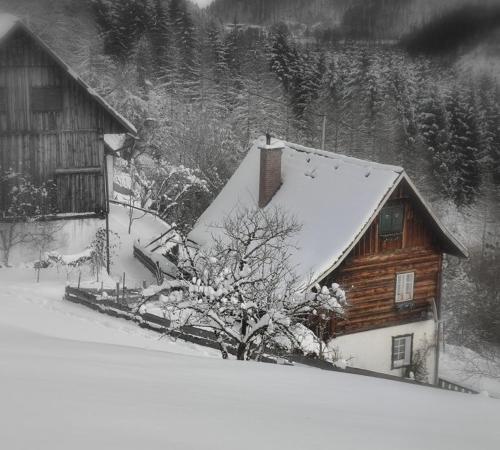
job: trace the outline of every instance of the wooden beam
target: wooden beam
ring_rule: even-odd
[[[102,173],[102,168],[100,167],[79,167],[75,168],[59,168],[55,170],[55,174],[58,175],[85,174],[91,174]]]

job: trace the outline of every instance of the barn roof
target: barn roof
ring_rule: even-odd
[[[34,39],[50,55],[63,70],[81,86],[85,89],[92,98],[96,101],[123,127],[125,131],[134,134],[138,133],[133,124],[130,122],[105,101],[99,94],[80,78],[78,74],[71,69],[57,53],[53,50],[38,36],[17,17],[10,14],[0,13],[0,46],[9,35],[17,29],[22,29]]]
[[[427,212],[446,251],[457,256],[467,256],[467,251],[438,220],[401,167],[380,164],[329,152],[308,148],[285,142],[282,154],[282,185],[265,208],[278,208],[291,214],[302,227],[292,242],[298,248],[291,256],[291,263],[295,268],[296,273],[305,283],[319,281],[341,264],[371,224],[385,203],[401,182],[406,181]],[[203,246],[211,244],[213,236],[221,232],[219,227],[225,218],[240,210],[257,209],[259,195],[260,148],[266,141],[262,138],[257,140],[239,167],[218,196],[198,220],[188,238]]]

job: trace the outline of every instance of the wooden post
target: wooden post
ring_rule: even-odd
[[[325,150],[326,132],[326,115],[327,114],[323,115],[322,133],[322,140],[321,149],[324,150]]]
[[[157,282],[159,286],[162,282],[162,276],[160,266],[158,261],[156,261],[157,277]]]
[[[121,283],[117,282],[116,283],[116,300],[118,304],[119,302],[119,284]]]
[[[41,251],[40,249],[39,255],[39,259],[37,267],[37,281],[35,282],[39,283],[40,278],[41,262]]]
[[[80,289],[81,275],[81,271],[79,272],[78,283],[78,289]]]
[[[123,276],[123,280],[122,297],[123,303],[125,303],[125,299],[126,283],[126,274],[124,271]]]

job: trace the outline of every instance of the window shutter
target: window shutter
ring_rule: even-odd
[[[408,301],[413,300],[414,282],[414,273],[407,273],[405,277],[405,284],[404,297],[406,301]]]
[[[395,298],[396,302],[398,302],[402,301],[402,288],[404,283],[403,276],[400,274],[398,274],[396,280],[396,294]]]
[[[404,365],[410,365],[411,363],[412,340],[412,336],[409,336],[405,337],[405,344]]]

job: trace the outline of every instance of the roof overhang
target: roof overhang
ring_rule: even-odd
[[[431,208],[421,195],[416,187],[405,172],[403,171],[395,181],[390,189],[386,193],[372,215],[370,219],[363,227],[356,237],[346,249],[341,256],[329,269],[324,272],[315,280],[308,285],[311,286],[327,277],[341,265],[368,230],[384,206],[401,182],[405,181],[413,193],[419,201],[438,231],[444,252],[462,258],[469,258],[469,253],[465,246],[458,241],[453,235],[442,223],[433,212]]]

